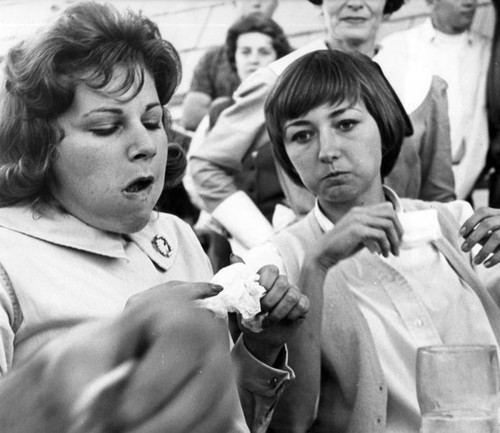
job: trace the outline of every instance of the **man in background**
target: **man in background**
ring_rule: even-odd
[[[450,124],[452,159],[457,199],[469,199],[476,183],[485,166],[489,142],[486,103],[486,80],[491,48],[491,40],[473,31],[471,27],[477,6],[477,0],[426,0],[430,7],[430,17],[421,24],[407,30],[393,33],[381,41],[381,53],[384,57],[386,64],[390,63],[395,70],[393,75],[398,76],[406,92],[410,92],[415,83],[412,73],[417,67],[429,68],[432,74],[442,77],[447,83],[448,109]]]

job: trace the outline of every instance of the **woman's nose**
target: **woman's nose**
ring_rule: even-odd
[[[365,0],[347,0],[346,5],[349,9],[356,11],[361,9],[366,5],[364,1]]]
[[[150,159],[156,155],[158,149],[155,141],[148,130],[142,125],[136,127],[129,137],[130,139],[128,149],[128,156],[130,160],[146,159]]]
[[[256,52],[251,52],[248,58],[249,63],[256,64],[258,64],[260,60],[260,57],[258,53]]]
[[[341,152],[340,147],[340,143],[338,138],[332,130],[328,130],[320,133],[319,139],[320,141],[319,159],[323,162],[331,163],[331,162],[339,157]]]

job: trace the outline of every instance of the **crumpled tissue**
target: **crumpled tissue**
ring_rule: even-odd
[[[262,322],[265,316],[261,312],[260,299],[264,296],[266,292],[265,288],[258,283],[259,275],[247,265],[243,263],[236,263],[223,268],[216,273],[210,283],[221,285],[223,289],[218,295],[198,301],[201,306],[210,310],[218,317],[225,318],[229,312],[238,312],[241,316],[241,324],[254,332],[262,332]]]

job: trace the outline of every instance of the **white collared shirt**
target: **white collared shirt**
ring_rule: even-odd
[[[421,24],[406,30],[391,34],[380,42],[381,48],[375,59],[383,68],[398,94],[405,99],[411,99],[412,94],[419,85],[420,76],[427,71],[444,79],[448,85],[447,92],[453,167],[457,197],[462,199],[467,197],[484,166],[489,142],[487,124],[486,97],[486,80],[491,48],[491,40],[470,30],[457,35],[450,35],[440,32],[433,27],[430,18]]]
[[[125,238],[117,234],[101,231],[86,224],[71,215],[48,210],[42,215],[36,215],[32,209],[24,207],[0,208],[0,265],[5,269],[12,289],[10,294],[4,281],[0,280],[0,376],[14,364],[30,357],[35,350],[76,324],[92,319],[110,317],[122,311],[128,299],[135,294],[170,280],[209,281],[212,275],[211,266],[194,233],[186,223],[171,215],[152,213],[150,223],[140,231]]]
[[[430,242],[441,234],[436,214],[431,211],[404,212],[401,201],[393,191],[385,187],[386,198],[393,204],[400,217],[405,233],[399,256],[384,257],[371,253],[365,248],[347,260],[353,260],[370,266],[360,271],[359,276],[341,274],[342,281],[337,284],[346,284],[354,295],[372,333],[388,388],[387,433],[418,433],[420,425],[420,412],[416,396],[415,381],[415,360],[418,347],[434,344],[480,343],[498,345],[481,303],[473,290],[463,283],[443,256]],[[273,263],[283,271],[285,265],[275,246],[268,243],[250,251],[244,258],[247,263],[257,267],[264,263]],[[461,224],[473,211],[467,202],[456,201],[446,205]],[[313,212],[323,232],[329,232],[335,225],[329,220],[316,203]],[[415,219],[409,214],[417,214]]]

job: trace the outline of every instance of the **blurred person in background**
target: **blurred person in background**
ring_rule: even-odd
[[[219,45],[208,49],[200,59],[195,67],[190,87],[183,102],[181,124],[185,129],[194,131],[208,111],[212,102],[220,97],[231,97],[240,82],[240,78],[228,60],[225,45]],[[271,19],[278,5],[278,0],[233,0],[234,6],[240,18],[252,13],[260,13]]]
[[[381,41],[380,56],[384,57],[384,70],[391,70],[391,76],[400,81],[396,88],[404,88],[404,93],[411,94],[419,77],[414,73],[424,67],[447,82],[448,110],[450,125],[452,160],[457,198],[472,200],[471,195],[476,182],[484,170],[489,142],[486,103],[486,80],[491,48],[491,41],[471,29],[477,6],[477,0],[426,0],[430,7],[430,17],[421,24],[407,30],[393,33]]]
[[[228,31],[225,44],[228,60],[240,79],[244,80],[257,70],[290,53],[292,49],[283,30],[275,21],[259,13],[254,13],[241,18],[232,25]],[[243,169],[235,175],[238,187],[247,193],[267,220],[271,221],[276,205],[284,202],[284,196],[277,175],[271,147],[267,138],[253,146],[254,150],[243,162]],[[207,212],[203,211],[195,227],[199,235],[207,234],[210,238],[208,242],[208,253],[215,271],[229,263],[229,257],[231,249],[227,240],[228,235],[224,228],[211,218]],[[198,127],[191,142],[189,154],[204,146],[208,131],[213,127],[222,111],[234,103],[233,97],[228,96],[218,98],[213,102],[209,111]],[[187,174],[184,179],[184,183],[193,201],[203,210],[203,201],[199,197],[192,181],[189,164]],[[236,251],[239,246],[235,245]]]
[[[384,20],[403,5],[403,0],[314,0],[313,3],[321,7],[327,37],[301,48],[261,69],[243,82],[235,93],[235,104],[223,111],[207,138],[205,144],[191,153],[189,163],[197,191],[211,215],[246,249],[254,247],[267,239],[278,229],[309,212],[315,201],[310,192],[291,182],[287,175],[278,167],[278,175],[289,206],[285,211],[281,208],[274,227],[261,213],[246,193],[237,187],[236,174],[242,170],[242,161],[255,150],[256,143],[268,142],[263,109],[266,98],[277,79],[288,65],[309,52],[328,48],[362,52],[378,62],[377,33]],[[448,201],[455,199],[453,174],[451,164],[450,138],[446,94],[446,83],[438,77],[433,77],[428,71],[422,70],[413,95],[398,95],[410,116],[412,125],[393,170],[385,180],[400,196],[427,200]],[[389,73],[388,78],[392,84],[394,78]],[[385,74],[384,64],[380,64]],[[253,231],[247,230],[250,224]]]
[[[488,157],[488,166],[493,168],[489,182],[489,205],[500,209],[500,11],[500,0],[491,0],[495,10],[496,19],[492,47],[491,58],[488,71],[487,88],[487,104],[489,125],[490,137],[490,145]]]

